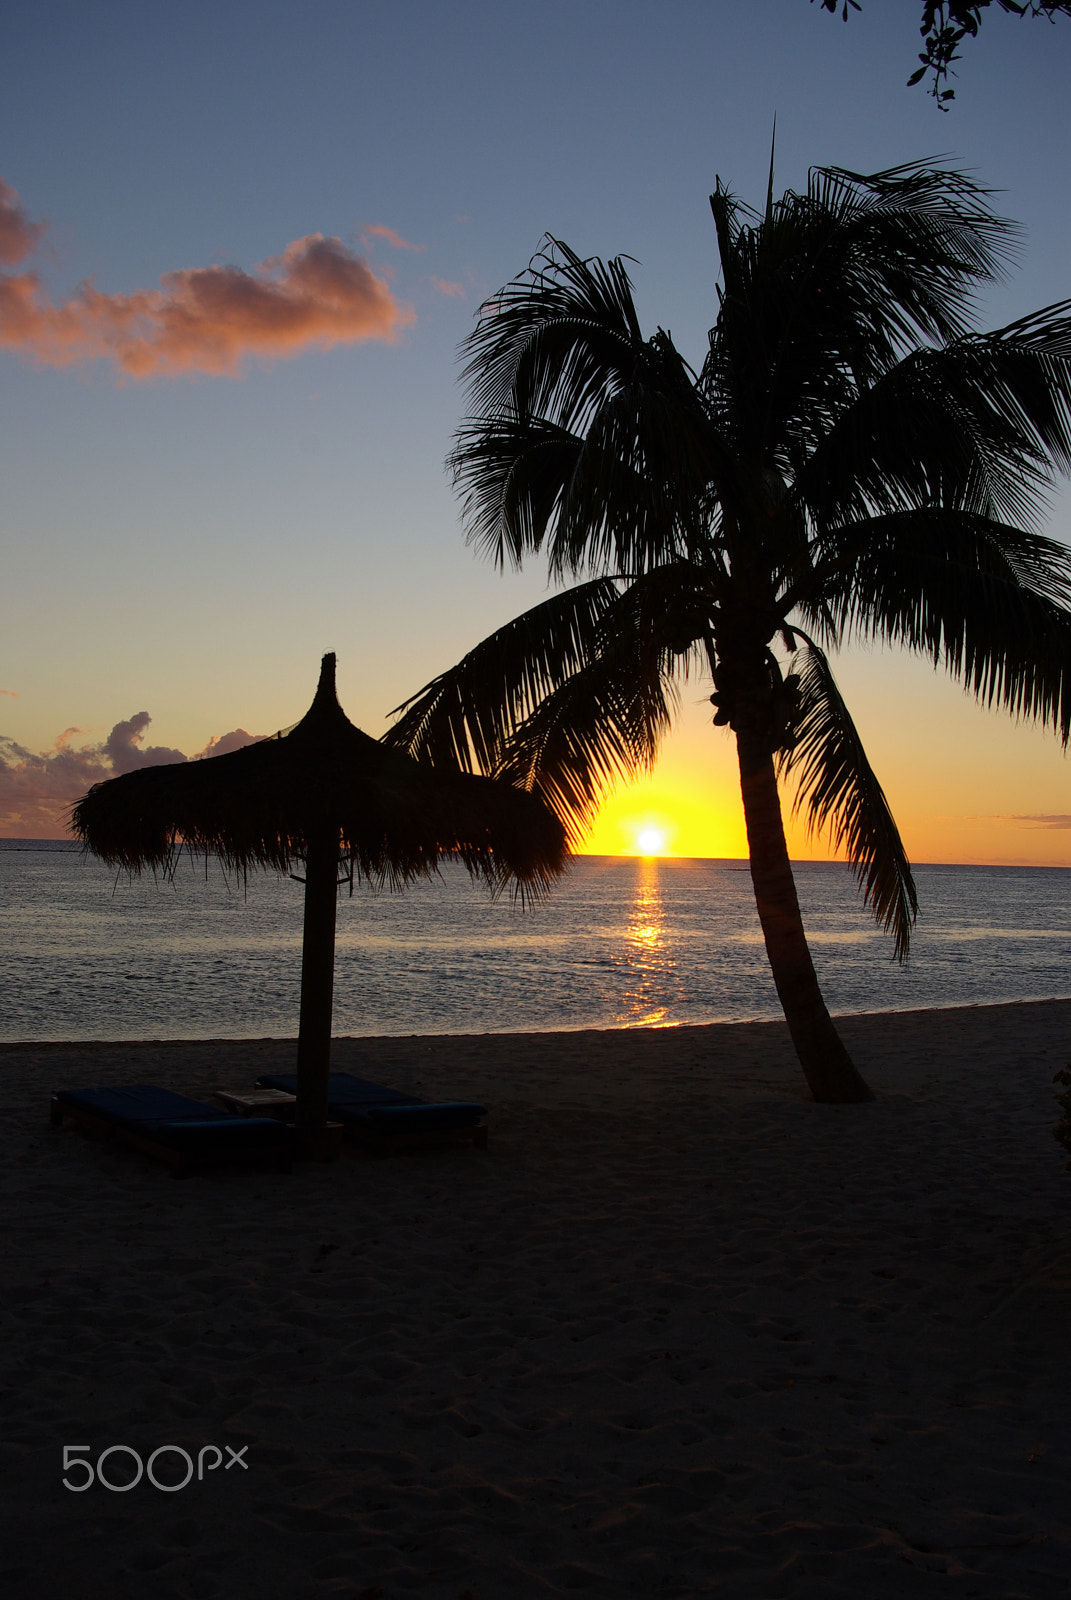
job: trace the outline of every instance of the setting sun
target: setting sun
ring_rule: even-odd
[[[608,794],[579,850],[586,855],[661,858],[745,858],[747,851],[735,757],[728,740],[711,733],[709,707],[704,698],[703,706],[684,704],[678,727],[666,738],[656,770]]]

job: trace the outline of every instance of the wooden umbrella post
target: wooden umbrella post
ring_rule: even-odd
[[[333,1150],[327,1127],[333,996],[333,986],[339,844],[338,830],[326,827],[309,836],[307,844],[299,1034],[297,1057],[297,1095],[296,1120],[299,1132],[299,1153],[327,1159]]]

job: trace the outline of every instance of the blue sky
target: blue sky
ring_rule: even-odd
[[[244,375],[122,380],[107,360],[55,368],[0,350],[0,468],[4,578],[0,618],[0,731],[28,750],[104,740],[115,722],[148,710],[146,742],[192,752],[236,726],[263,733],[296,720],[310,699],[322,650],[338,651],[340,695],[353,720],[379,734],[391,706],[545,591],[542,572],[498,576],[465,549],[443,460],[462,412],[455,352],[482,298],[524,267],[546,230],[586,253],[629,253],[643,320],[668,327],[686,353],[697,359],[714,312],[715,252],[706,198],[716,175],[755,202],[763,197],[773,117],[778,115],[777,189],[803,184],[809,164],[842,164],[862,171],[941,154],[998,190],[997,207],[1025,225],[1021,270],[983,309],[990,324],[1071,294],[1068,188],[1071,27],[993,16],[965,52],[951,114],[905,83],[919,46],[917,0],[868,0],[847,25],[801,0],[646,5],[585,0],[540,5],[190,4],[180,8],[46,3],[8,16],[0,72],[0,175],[49,231],[33,263],[57,306],[88,278],[106,296],[155,290],[166,273],[231,264],[247,272],[309,235],[333,236],[366,262],[412,319],[391,343],[371,340],[243,366]],[[919,668],[849,659],[841,671],[877,764],[893,762],[890,795],[918,744],[888,712],[890,679],[904,683],[916,728],[922,705],[936,748],[1008,739],[963,782],[950,764],[942,804],[952,818],[979,806],[978,782],[1000,767],[987,813],[1066,811],[1066,765],[1050,736],[999,726]],[[679,797],[732,809],[732,763],[692,703],[664,764]],[[1055,502],[1052,529],[1066,538],[1071,522],[1066,494]],[[1006,783],[1027,752],[1034,765],[1016,790]],[[397,248],[368,225],[388,229],[419,249]]]

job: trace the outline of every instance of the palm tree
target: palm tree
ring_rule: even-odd
[[[1066,746],[1071,728],[1071,554],[1038,529],[1054,467],[1071,466],[1071,301],[985,334],[972,327],[974,292],[1001,277],[1017,233],[968,177],[920,162],[865,176],[835,168],[811,171],[805,193],[768,194],[764,212],[749,211],[718,182],[711,203],[721,261],[718,313],[701,370],[691,368],[664,329],[643,337],[623,260],[585,259],[549,237],[526,271],[486,303],[465,348],[472,406],[451,457],[471,542],[502,566],[545,550],[559,592],[495,633],[405,704],[389,739],[422,759],[505,776],[545,795],[577,841],[610,783],[649,767],[674,714],[682,675],[710,672],[716,723],[735,734],[754,890],[769,961],[797,1054],[816,1100],[853,1102],[871,1097],[828,1016],[808,950],[785,840],[777,777],[795,780],[797,809],[851,861],[866,902],[905,958],[918,902],[898,829],[831,672],[828,649],[850,637],[896,643],[942,664],[983,702],[1052,725]]]

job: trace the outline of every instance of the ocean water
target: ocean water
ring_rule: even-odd
[[[779,1017],[745,862],[582,857],[545,904],[523,911],[491,898],[459,868],[393,896],[360,887],[339,902],[334,1025],[336,1035],[480,1032],[643,1026]],[[256,875],[243,887],[227,881],[215,862],[184,862],[173,885],[115,874],[68,845],[0,840],[0,1040],[13,1041],[293,1036],[297,1029],[303,891],[299,884],[275,873]],[[1071,869],[922,866],[915,869],[921,909],[910,962],[903,968],[863,908],[849,870],[838,864],[800,863],[795,871],[818,976],[832,1011],[852,1012],[1071,996]]]

